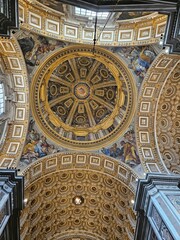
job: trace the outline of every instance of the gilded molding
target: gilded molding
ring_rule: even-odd
[[[92,52],[93,50],[91,46],[87,45],[75,46],[67,47],[61,50],[57,50],[47,58],[45,60],[40,66],[34,75],[31,88],[32,90],[30,95],[32,111],[34,117],[37,123],[43,131],[48,137],[66,148],[78,150],[92,150],[99,149],[100,146],[108,145],[114,141],[125,132],[131,122],[135,112],[136,106],[136,101],[133,100],[137,98],[137,92],[134,79],[132,75],[123,62],[113,54],[107,50],[96,47],[95,53]],[[95,102],[99,101],[99,103],[109,109],[110,107],[111,114],[107,115],[107,120],[102,118],[101,122],[97,124],[97,121],[89,126],[79,127],[82,125],[71,127],[71,122],[74,114],[70,109],[68,117],[72,119],[69,121],[63,122],[57,115],[57,111],[55,114],[50,107],[51,105],[56,104],[66,97],[72,100],[72,92],[56,99],[50,101],[50,106],[47,97],[47,84],[54,70],[63,63],[72,59],[78,59],[85,56],[89,59],[94,59],[104,65],[110,71],[111,77],[113,77],[115,81],[111,81],[116,83],[117,89],[115,92],[116,96],[114,106],[101,98],[97,98],[97,96],[90,96],[90,102],[94,98]],[[81,139],[79,140],[71,134],[70,136],[69,133],[84,137],[89,134],[88,138]],[[97,81],[96,76],[92,75],[91,82]],[[99,132],[100,135],[97,137],[95,132]],[[103,84],[107,83],[104,79],[102,83]],[[86,100],[81,103],[86,105]],[[89,112],[88,114],[89,118],[92,118]],[[87,112],[89,107],[86,106]],[[98,85],[97,82],[94,87]],[[73,79],[68,81],[74,81]],[[118,100],[120,97],[121,101]],[[95,74],[93,69],[93,74]],[[89,75],[91,75],[90,71]]]
[[[37,34],[43,35],[52,38],[65,41],[77,43],[89,44],[93,44],[94,28],[83,27],[83,24],[79,23],[73,23],[68,20],[63,14],[53,10],[41,4],[35,4],[35,1],[20,0],[19,2],[20,8],[19,6],[20,11],[19,14],[21,26],[20,27],[25,30],[31,31]],[[101,33],[99,26],[97,30],[97,35],[101,34],[101,35],[97,42],[97,45],[106,46],[129,46],[146,45],[155,43],[159,42],[162,33],[164,34],[167,17],[166,15],[162,15],[157,13],[153,13],[145,17],[123,21],[117,21],[115,26],[107,28]]]
[[[166,85],[171,81],[172,76],[176,73],[179,65],[180,60],[178,55],[168,55],[162,52],[155,60],[152,64],[147,73],[143,83],[141,87],[138,103],[136,122],[136,130],[137,142],[139,153],[140,158],[145,171],[148,172],[169,172],[167,168],[165,161],[163,159],[163,155],[160,149],[161,149],[160,139],[158,139],[159,134],[159,130],[161,123],[159,122],[163,119],[159,117],[161,105],[163,105],[164,108],[170,106],[165,103],[161,104],[163,95],[162,94]],[[161,113],[167,109],[161,109]],[[170,101],[170,97],[165,100]],[[178,76],[177,77],[177,81],[179,81]],[[165,119],[169,122],[168,118]]]
[[[70,152],[65,154],[63,153],[55,154],[41,159],[27,167],[22,173],[25,178],[25,197],[28,199],[26,207],[23,211],[21,217],[21,239],[33,239],[37,238],[41,240],[45,237],[49,239],[57,237],[62,237],[59,239],[68,239],[65,237],[74,235],[78,228],[79,237],[85,237],[89,236],[88,240],[93,239],[116,239],[116,237],[128,240],[133,239],[136,217],[132,209],[131,201],[134,197],[134,193],[136,186],[136,178],[138,177],[131,168],[127,167],[124,163],[120,163],[112,158],[97,154],[77,153]],[[84,203],[80,206],[73,205],[72,199],[77,195],[82,195],[84,199]],[[87,233],[90,235],[85,235]]]
[[[17,167],[19,159],[22,153],[25,142],[27,132],[28,128],[29,118],[29,90],[28,79],[25,61],[19,45],[15,37],[13,36],[10,38],[0,38],[0,52],[1,52],[0,56],[3,60],[5,67],[5,74],[10,77],[12,84],[13,89],[16,95],[16,97],[14,105],[15,107],[13,119],[9,122],[5,141],[2,149],[0,155],[0,167],[2,168],[13,167]]]

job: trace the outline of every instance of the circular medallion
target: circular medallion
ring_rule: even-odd
[[[90,94],[90,87],[85,83],[78,83],[74,88],[74,93],[78,100],[79,99],[86,99]]]
[[[133,118],[135,110],[136,89],[132,75],[121,60],[110,52],[97,46],[95,55],[90,45],[83,46],[72,46],[56,51],[45,60],[35,74],[32,83],[31,100],[32,98],[32,112],[36,121],[46,135],[51,139],[60,145],[70,149],[87,150],[94,150],[109,144],[114,141],[125,132]]]

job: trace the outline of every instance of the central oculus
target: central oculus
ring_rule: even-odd
[[[90,94],[90,89],[89,85],[83,82],[78,83],[76,86],[75,84],[74,91],[74,95],[75,95],[77,99],[83,100],[88,98]]]

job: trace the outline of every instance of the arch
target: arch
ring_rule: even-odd
[[[7,95],[6,100],[12,102],[6,106],[12,110],[2,115],[2,122],[6,123],[6,128],[3,141],[1,146],[0,161],[0,167],[3,168],[12,167],[16,167],[18,163],[20,156],[22,152],[28,127],[29,113],[29,101],[28,103],[29,91],[28,78],[24,58],[19,45],[15,37],[13,36],[10,38],[0,38],[0,53],[1,67],[4,72],[4,77],[7,80],[3,82],[9,85],[7,91]]]
[[[163,155],[160,149],[160,142],[158,142],[158,135],[157,131],[159,131],[160,123],[161,118],[160,113],[161,104],[164,93],[163,93],[166,86],[170,82],[176,72],[178,74],[179,64],[180,60],[178,55],[168,55],[162,52],[155,60],[152,64],[147,73],[143,83],[141,87],[139,98],[137,112],[138,110],[138,115],[136,119],[136,128],[137,142],[139,153],[140,158],[145,171],[148,172],[162,172],[166,173],[169,172],[170,167],[168,167],[163,159]],[[175,80],[179,82],[179,74]],[[175,96],[178,96],[178,91],[175,91]],[[171,101],[171,98],[167,98]],[[173,118],[176,119],[175,115]]]
[[[21,234],[22,239],[38,239],[43,239],[43,236],[54,238],[55,236],[59,239],[66,239],[66,236],[70,236],[75,234],[80,236],[87,237],[87,239],[117,239],[122,237],[124,239],[133,239],[133,235],[135,224],[131,201],[134,197],[137,176],[132,169],[128,167],[124,164],[104,155],[84,153],[70,153],[60,153],[51,155],[35,162],[26,168],[22,173],[25,178],[25,197],[28,199],[26,207],[22,213],[21,222],[22,229]],[[74,196],[82,196],[84,200],[83,204],[78,206],[73,203]],[[36,224],[41,218],[42,224]],[[51,227],[48,228],[48,222],[51,222]]]

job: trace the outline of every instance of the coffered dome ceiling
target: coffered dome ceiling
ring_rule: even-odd
[[[112,142],[125,132],[133,117],[136,101],[136,92],[133,77],[121,60],[105,49],[97,48],[94,54],[91,46],[73,46],[57,51],[48,57],[35,74],[32,84],[31,99],[35,99],[32,103],[33,114],[39,125],[48,136],[55,142],[72,149],[96,149]]]
[[[162,92],[160,97],[157,112],[157,123],[156,121],[157,137],[158,143],[162,159],[168,169],[172,172],[179,174],[180,172],[180,86],[179,82],[180,78],[180,63],[175,66],[175,67],[165,84]]]
[[[89,154],[72,154],[70,153],[66,154],[60,153],[55,155],[46,157],[34,163],[23,172],[25,179],[25,198],[28,198],[26,208],[22,211],[21,220],[21,240],[38,240],[45,239],[52,240],[56,239],[63,240],[77,239],[84,240],[118,240],[122,239],[124,240],[133,239],[136,217],[131,202],[134,197],[134,192],[136,184],[135,180],[137,176],[133,171],[123,163],[119,163],[112,159],[104,156]]]
[[[129,203],[129,199],[134,197],[132,192],[127,187],[116,180],[103,174],[90,171],[76,170],[59,172],[43,177],[30,186],[26,192],[29,192],[30,209],[31,213],[29,213],[30,223],[29,232],[31,236],[31,239],[43,239],[43,237],[48,237],[48,239],[65,239],[69,234],[82,236],[96,236],[96,239],[112,239],[117,240],[124,236],[124,239],[128,239],[126,229],[134,235],[134,228],[129,224],[128,216],[135,222],[135,216]],[[76,205],[73,201],[74,198],[79,195],[83,197],[84,203]],[[84,239],[93,239],[88,237]],[[41,217],[41,224],[39,221]],[[113,232],[110,230],[114,229]]]

